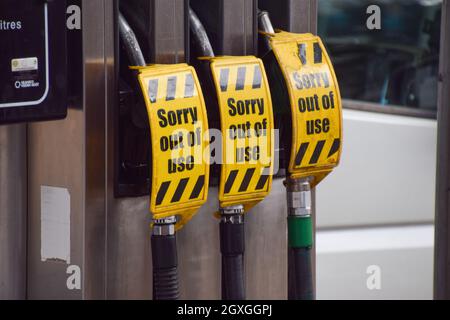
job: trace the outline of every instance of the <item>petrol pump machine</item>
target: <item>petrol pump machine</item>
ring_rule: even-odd
[[[0,124],[63,118],[67,111],[67,71],[66,38],[66,1],[53,1],[35,0],[31,1],[1,0],[0,6]]]

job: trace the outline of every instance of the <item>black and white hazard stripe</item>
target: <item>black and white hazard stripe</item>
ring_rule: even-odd
[[[167,88],[164,97],[165,101],[174,101],[177,97],[177,90],[178,76],[168,76],[167,78],[165,77],[151,79],[148,84],[148,93],[149,99],[151,103],[156,103],[158,99],[159,85],[161,81],[167,81]],[[183,85],[184,83],[184,94],[179,98],[192,98],[195,94],[195,84],[193,76],[191,73],[187,73],[184,78]]]
[[[171,204],[179,203],[185,194],[189,194],[189,200],[196,200],[200,198],[205,185],[205,175],[200,175],[197,179],[192,189],[187,188],[190,182],[190,178],[185,178],[178,181],[175,190],[172,194],[168,194],[169,188],[174,181],[164,181],[160,186],[157,194],[156,201],[156,206],[161,205],[169,196]]]
[[[253,190],[258,191],[262,191],[266,186],[270,176],[270,168],[264,168],[260,174],[256,174],[256,168],[248,168],[245,173],[242,179],[238,180],[237,179],[240,170],[233,170],[229,173],[225,183],[224,194],[229,194],[232,190],[235,185],[239,185],[238,192],[241,193],[247,192],[251,183],[252,179],[257,179],[256,188]]]
[[[261,68],[259,64],[255,65],[249,66],[251,65],[237,67],[236,79],[230,79],[230,68],[221,68],[219,75],[219,85],[222,92],[226,92],[230,89],[229,86],[230,80],[236,80],[235,84],[234,91],[240,91],[244,90],[247,84],[252,89],[260,89],[262,86],[262,72]],[[247,73],[249,68],[253,68],[253,77],[251,83],[246,83]]]
[[[325,148],[326,140],[320,140],[314,145],[316,146],[311,146],[311,143],[307,142],[301,144],[296,156],[295,162],[295,166],[298,167],[302,165],[312,165],[317,164],[320,158],[323,153]],[[333,140],[333,142],[331,146],[328,150],[327,158],[329,158],[338,152],[340,147],[340,143],[341,143],[339,138]],[[305,157],[307,152],[310,147],[314,147],[314,150],[310,158],[305,161]]]
[[[313,54],[314,64],[321,64],[323,61],[323,52],[319,42],[315,42],[314,44],[313,42]],[[303,43],[299,43],[301,44],[298,44],[298,55],[302,64],[303,65],[304,65],[308,64],[307,53],[307,44]]]

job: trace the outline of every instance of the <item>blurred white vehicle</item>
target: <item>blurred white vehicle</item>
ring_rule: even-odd
[[[319,33],[323,38],[333,60],[344,99],[344,148],[340,166],[317,188],[317,295],[319,299],[433,299],[433,258],[437,125],[436,116],[440,15],[441,1],[381,1],[321,0],[319,4]],[[366,9],[370,4],[378,4],[381,11],[381,30],[367,30],[365,22],[367,18]]]

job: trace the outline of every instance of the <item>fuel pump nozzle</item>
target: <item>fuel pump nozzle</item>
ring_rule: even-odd
[[[220,219],[220,245],[222,257],[222,299],[227,300],[245,300],[245,294],[244,259],[245,243],[244,220],[244,205],[225,206],[219,209]],[[193,10],[189,7],[189,14],[190,26],[194,42],[197,46],[200,53],[203,57],[213,58],[215,55],[206,31],[201,21]]]
[[[314,290],[312,266],[313,246],[313,226],[311,214],[311,181],[312,177],[302,178],[293,178],[288,175],[285,181],[285,185],[287,193],[288,227],[288,300],[313,300],[315,297]],[[275,34],[275,30],[273,26],[268,12],[264,11],[258,10],[258,22],[260,31],[264,34],[264,41],[268,53],[272,50],[269,36]]]
[[[175,227],[177,220],[175,216],[171,216],[166,218],[153,220],[153,231],[151,239],[153,272],[153,300],[175,300],[179,298],[178,266]],[[119,34],[130,63],[136,67],[145,67],[146,63],[140,46],[135,34],[123,15],[119,12]]]
[[[342,105],[338,83],[330,58],[320,37],[309,33],[298,34],[279,30],[275,32],[268,13],[261,10],[258,14],[260,29],[269,50],[263,59],[270,74],[272,94],[276,99],[280,114],[287,115],[285,119],[291,123],[286,133],[284,150],[288,153],[287,175],[285,183],[287,194],[288,220],[288,299],[293,300],[309,300],[315,298],[312,263],[313,252],[313,235],[314,227],[311,215],[311,189],[316,187],[339,163],[342,144]],[[320,73],[325,80],[313,84],[310,77]],[[314,108],[305,108],[306,104],[314,105]],[[324,120],[327,128],[321,126]],[[289,105],[288,110],[282,108]]]

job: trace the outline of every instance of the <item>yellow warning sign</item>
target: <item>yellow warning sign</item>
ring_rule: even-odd
[[[271,96],[265,71],[262,61],[255,57],[249,56],[247,57],[220,57],[211,59],[211,69],[216,89],[221,122],[222,140],[222,153],[221,176],[219,190],[220,207],[224,207],[243,204],[246,210],[258,203],[270,192],[272,180],[274,147],[273,142],[273,132],[274,126]]]
[[[156,65],[137,69],[139,80],[146,104],[150,123],[152,151],[152,180],[150,209],[155,220],[174,215],[180,216],[178,228],[185,224],[207,200],[209,173],[209,162],[203,158],[208,154],[209,141],[207,116],[203,96],[195,70],[186,64],[176,65]]]
[[[279,32],[270,37],[271,46],[280,66],[288,87],[292,117],[292,145],[289,172],[293,178],[314,177],[313,186],[322,180],[338,163],[340,158],[342,137],[342,122],[341,99],[337,80],[329,57],[320,38],[311,34],[295,34],[284,32]]]

